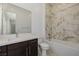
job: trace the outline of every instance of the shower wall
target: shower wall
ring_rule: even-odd
[[[46,18],[46,28],[45,26],[46,33],[46,37],[47,39],[51,39],[52,37],[52,4],[46,4],[46,16],[45,14]]]
[[[47,38],[52,39],[50,38],[61,40],[70,41],[75,42],[79,42],[79,4],[77,3],[73,4],[75,3],[69,4],[64,3],[62,4],[54,3],[52,4],[46,4],[46,28]]]

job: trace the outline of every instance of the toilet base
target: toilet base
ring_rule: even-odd
[[[47,56],[46,51],[47,50],[42,50],[42,56]]]

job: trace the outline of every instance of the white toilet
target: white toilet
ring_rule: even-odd
[[[46,52],[49,48],[49,45],[47,43],[43,42],[44,43],[40,43],[40,46],[42,50],[42,56],[46,56],[47,55]]]

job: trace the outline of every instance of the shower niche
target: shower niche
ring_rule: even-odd
[[[0,3],[0,35],[9,34],[23,33],[30,33],[31,31],[31,12],[30,11],[17,6],[13,4],[6,3],[2,3],[1,5]]]

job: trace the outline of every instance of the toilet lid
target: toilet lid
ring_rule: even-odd
[[[43,47],[48,47],[50,46],[46,43],[41,43],[40,46]]]

